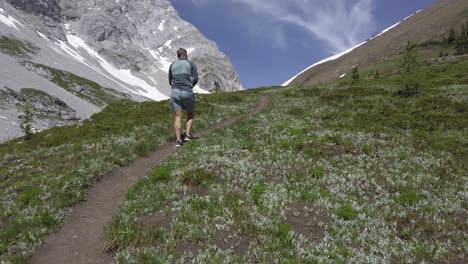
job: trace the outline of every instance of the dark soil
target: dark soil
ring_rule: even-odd
[[[239,236],[240,232],[230,232],[223,230],[216,232],[216,234],[214,240],[214,245],[216,245],[219,249],[224,250],[232,250],[233,254],[239,256],[244,256],[247,252],[250,244],[249,240],[242,236]]]
[[[307,204],[299,202],[289,206],[288,210],[286,212],[286,222],[291,226],[293,230],[296,234],[301,235],[308,240],[313,243],[317,243],[321,241],[325,236],[326,226],[332,222],[331,214],[327,211],[323,209]]]
[[[155,228],[159,229],[164,228],[169,226],[172,221],[173,221],[174,217],[173,215],[167,215],[160,212],[156,212],[152,214],[147,216],[145,216],[140,218],[139,221],[144,227],[153,229]]]

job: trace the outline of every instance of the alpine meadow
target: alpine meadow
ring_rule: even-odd
[[[194,26],[181,18],[170,0],[102,0],[86,1],[64,0],[4,0],[0,5],[0,264],[45,263],[75,264],[90,263],[147,264],[224,263],[468,263],[468,2],[464,0],[440,0],[348,50],[313,64],[282,85],[245,89],[233,62]],[[184,1],[183,8],[196,6],[205,11],[212,5],[235,4],[239,13],[245,7],[254,16],[276,15],[279,7],[317,1],[257,1]],[[193,134],[179,136],[177,130],[180,111],[173,96],[174,75],[185,78],[186,94],[195,106]],[[176,58],[185,65],[178,74],[172,74]],[[182,112],[190,129],[192,112]],[[271,23],[293,23],[282,18],[271,18]],[[370,6],[372,1],[351,1]],[[258,9],[258,2],[272,8]],[[251,75],[262,76],[259,69]]]
[[[358,82],[351,78],[313,86],[295,87],[270,87],[245,91],[199,96],[198,119],[196,129],[200,130],[237,113],[248,113],[264,95],[271,99],[266,108],[256,115],[244,115],[237,123],[187,144],[149,174],[130,188],[123,206],[105,230],[104,251],[114,256],[118,263],[325,263],[332,262],[351,263],[422,262],[466,260],[467,205],[468,123],[468,56],[457,53],[456,45],[442,42],[414,46],[394,59],[368,69],[360,69]],[[8,263],[25,263],[47,234],[61,226],[71,206],[87,198],[85,189],[107,172],[172,140],[170,118],[161,118],[161,113],[170,111],[167,102],[135,102],[124,101],[110,103],[103,111],[81,125],[56,128],[1,144],[0,246],[1,260]],[[418,93],[406,93],[404,68],[409,56],[419,65],[410,84],[417,84]]]

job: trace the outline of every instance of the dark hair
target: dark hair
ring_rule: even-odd
[[[181,57],[187,58],[187,50],[183,48],[179,48],[177,51],[177,57],[179,58],[183,58]]]

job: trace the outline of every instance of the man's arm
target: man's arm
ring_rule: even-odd
[[[192,83],[194,87],[198,82],[198,73],[196,65],[193,63],[191,63],[191,69]]]
[[[173,76],[172,75],[172,65],[174,64],[171,64],[169,68],[168,74],[169,84],[170,85],[172,85]]]

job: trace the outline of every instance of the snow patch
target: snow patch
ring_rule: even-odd
[[[64,26],[66,30],[67,33],[71,33],[70,26],[70,24],[66,23],[68,24],[64,24]]]
[[[342,74],[339,78],[342,78],[346,76],[346,73]]]
[[[0,119],[8,120],[8,118],[3,116],[0,116]]]
[[[178,27],[176,26],[172,28],[176,31],[178,30]]]
[[[193,91],[194,93],[203,94],[211,94],[211,93],[207,91],[202,89],[197,85],[194,87],[193,86]]]
[[[399,25],[402,22],[397,22],[397,23],[384,30],[378,34],[374,36],[369,39],[370,40],[374,39],[382,35],[392,29]]]
[[[187,48],[187,53],[189,54],[191,53],[196,49],[194,48],[190,47],[192,48]]]
[[[73,35],[67,34],[68,43],[76,49],[84,49],[86,52],[97,60],[102,68],[114,77],[120,81],[128,84],[135,87],[142,88],[137,93],[141,95],[157,101],[162,100],[168,99],[168,97],[159,92],[156,87],[150,85],[144,80],[140,78],[133,75],[130,69],[119,69],[114,66],[108,62],[95,51],[90,47],[86,43],[86,42],[77,36]],[[71,54],[80,55],[75,52]],[[79,59],[79,57],[76,58]]]
[[[165,20],[162,20],[158,27],[159,32],[160,31],[164,31],[164,26]]]
[[[169,40],[163,45],[169,48],[173,48],[171,46],[171,44],[173,40]]]
[[[99,68],[87,62],[85,58],[78,52],[76,51],[76,46],[75,46],[70,47],[70,44],[66,42],[64,42],[60,40],[59,39],[56,43],[57,46],[63,51],[67,54],[73,59],[78,62],[84,64],[89,67],[93,69],[98,72],[102,73]],[[68,36],[72,36],[71,35],[67,35],[67,36],[68,42],[70,42],[70,38]],[[73,47],[75,48],[75,49],[71,48]]]
[[[404,19],[402,20],[404,21],[408,19],[418,13],[422,11],[423,10],[419,10],[417,11]]]
[[[12,17],[8,15],[4,15],[5,13],[4,9],[1,9],[0,16],[0,22],[4,23],[5,24],[10,27],[12,27],[19,31],[19,28],[16,26],[18,25],[22,27],[24,27],[19,21]]]
[[[153,77],[147,76],[155,85],[159,84],[157,82]]]
[[[406,20],[413,16],[414,15],[420,12],[421,10],[418,11],[405,18],[401,21],[396,23],[393,25],[382,31],[378,34],[370,38],[369,40],[375,39],[377,37],[382,35],[390,30],[394,28],[400,24],[401,24],[401,22]]]
[[[280,86],[286,86],[288,85],[297,77],[308,70],[316,66],[324,63],[330,61],[335,60],[341,57],[355,49],[362,45],[366,43],[368,41],[365,41],[345,51],[332,56],[322,60],[310,66],[301,72],[284,83]]]
[[[173,63],[171,62],[161,55],[160,55],[158,51],[153,51],[155,50],[146,49],[149,51],[153,58],[154,58],[162,64],[163,65],[159,68],[162,70],[167,73],[168,73],[170,65]]]
[[[65,53],[60,49],[55,46],[48,37],[41,33],[42,32],[37,31],[38,36],[44,39],[49,43],[48,46],[56,52],[64,56],[68,55]],[[55,64],[57,64],[56,62]]]
[[[48,40],[49,40],[47,36],[46,36],[42,33],[38,31],[37,32],[38,36],[40,36],[40,37],[45,39]]]
[[[300,75],[313,67],[314,67],[323,63],[337,59],[346,54],[350,52],[360,46],[366,43],[370,40],[374,39],[384,34],[399,25],[401,22],[406,20],[412,16],[420,12],[422,10],[419,10],[401,21],[396,23],[393,25],[382,31],[378,34],[359,44],[343,52],[330,57],[320,61],[310,66],[298,74],[281,85],[282,86],[286,86],[290,84],[294,79]]]

